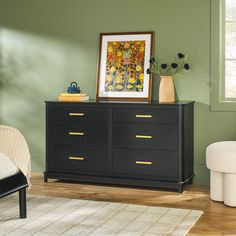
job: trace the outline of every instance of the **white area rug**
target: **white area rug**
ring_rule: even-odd
[[[18,219],[18,195],[12,195],[0,200],[0,235],[14,236],[18,236],[22,235],[26,236],[30,235],[39,236],[46,235],[50,236],[57,235],[80,235],[78,236],[91,235],[102,236],[109,235],[130,236],[128,235],[137,236],[174,235],[182,236],[187,234],[203,212],[202,211],[148,206],[106,202],[74,199],[57,198],[41,196],[27,196],[28,211],[28,215],[27,219]]]

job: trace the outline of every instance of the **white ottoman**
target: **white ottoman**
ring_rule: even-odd
[[[226,205],[236,207],[236,141],[224,141],[218,142],[212,144],[207,147],[206,152],[206,164],[208,169],[210,169],[210,199],[217,201],[223,201]]]

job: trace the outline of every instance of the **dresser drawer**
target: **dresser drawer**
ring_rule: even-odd
[[[48,110],[48,119],[51,120],[77,121],[82,122],[107,122],[108,120],[108,109],[102,107],[98,108],[72,105],[64,107],[64,106],[57,107],[53,107],[49,109]]]
[[[113,111],[113,121],[116,122],[123,122],[128,123],[126,122],[135,123],[148,123],[173,124],[177,124],[179,120],[179,116],[178,111],[177,109],[164,109],[153,108],[155,109],[147,108],[114,108]]]
[[[174,125],[142,124],[129,124],[131,125],[123,124],[119,124],[117,123],[113,125],[113,147],[130,148],[148,149],[167,150],[178,150],[178,126]]]
[[[82,123],[75,122],[49,122],[48,127],[48,142],[51,144],[70,144],[74,145],[95,146],[107,146],[108,144],[108,126],[105,124]]]
[[[114,149],[113,154],[113,163],[112,167],[113,169],[113,173],[131,175],[136,175],[136,177],[152,176],[153,178],[164,177],[177,178],[178,172],[178,156],[177,152],[165,151],[157,151],[128,149],[126,150],[118,149]]]
[[[88,149],[77,146],[73,146],[59,145],[55,146],[53,145],[49,145],[48,150],[48,166],[49,170],[53,171],[57,171],[59,170],[63,172],[74,172],[74,173],[87,171],[94,172],[108,172],[108,150],[99,148],[90,148]]]

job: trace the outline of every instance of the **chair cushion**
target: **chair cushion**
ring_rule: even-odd
[[[220,172],[227,173],[236,173],[236,141],[220,141],[222,142],[217,142],[212,144],[207,147],[206,152],[206,164],[208,168],[209,169]]]
[[[4,153],[0,153],[0,180],[6,178],[15,174],[19,172],[19,170],[14,164]]]

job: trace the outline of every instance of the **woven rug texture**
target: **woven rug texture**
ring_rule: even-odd
[[[158,236],[171,235],[182,236],[187,234],[191,229],[199,218],[204,212],[197,210],[180,209],[161,207],[137,205],[101,201],[97,201],[74,199],[58,198],[42,196],[27,195],[27,219],[19,219],[19,212],[18,195],[14,194],[0,200],[0,236],[55,236],[59,235],[68,236],[72,236],[76,235],[81,236],[103,236],[107,235],[126,236]]]

